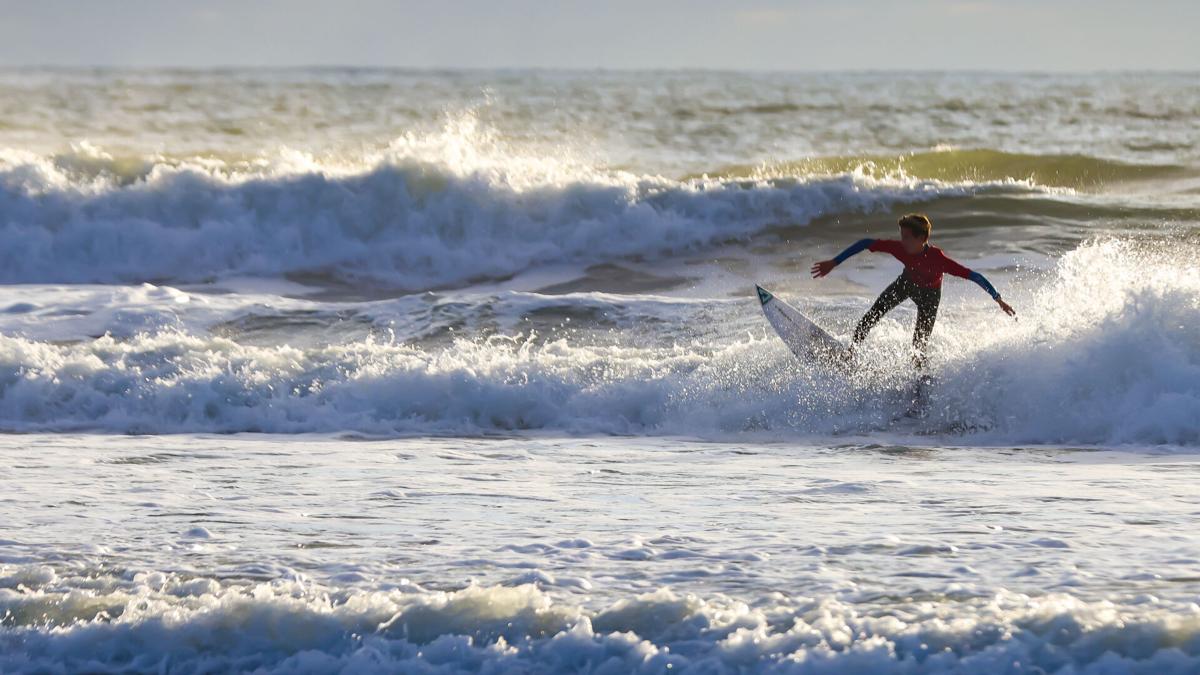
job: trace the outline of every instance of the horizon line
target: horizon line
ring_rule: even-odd
[[[1200,68],[1112,68],[1078,69],[932,68],[885,67],[881,68],[740,68],[673,66],[648,66],[642,67],[614,66],[574,67],[517,65],[473,66],[352,65],[346,64],[299,64],[277,65],[250,64],[190,65],[74,64],[0,64],[0,71],[123,71],[168,72],[271,71],[320,71],[343,72],[355,71],[451,73],[490,72],[605,73],[701,73],[724,74],[981,74],[1008,75],[1089,75],[1112,74],[1200,74]]]

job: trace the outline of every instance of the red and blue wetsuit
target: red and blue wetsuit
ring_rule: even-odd
[[[906,299],[911,298],[917,306],[918,312],[913,342],[918,351],[918,366],[924,363],[924,349],[934,324],[940,300],[942,276],[946,274],[972,280],[998,301],[1001,296],[983,275],[966,267],[946,256],[940,248],[926,244],[919,254],[909,254],[899,240],[863,239],[856,242],[833,259],[838,265],[850,257],[864,250],[888,253],[904,264],[904,272],[884,290],[856,327],[853,338],[854,343],[861,342],[882,316]]]

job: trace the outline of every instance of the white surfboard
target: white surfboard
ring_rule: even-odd
[[[839,362],[847,350],[839,341],[796,309],[775,296],[760,286],[756,286],[757,293],[764,312],[769,322],[784,342],[799,359],[808,361]]]

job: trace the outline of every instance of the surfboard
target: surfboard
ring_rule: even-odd
[[[835,338],[802,313],[760,286],[756,285],[757,292],[763,311],[772,327],[797,358],[809,362],[840,363],[844,358],[847,349]]]

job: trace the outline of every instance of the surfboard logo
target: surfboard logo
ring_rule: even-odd
[[[756,286],[757,293],[761,304],[765,305],[765,304],[771,300],[773,296],[767,291],[760,286]]]
[[[845,347],[836,339],[809,318],[783,300],[775,297],[768,291],[756,285],[756,289],[765,315],[774,330],[797,358],[807,362],[833,362],[840,363],[841,359],[833,359],[845,353]]]

